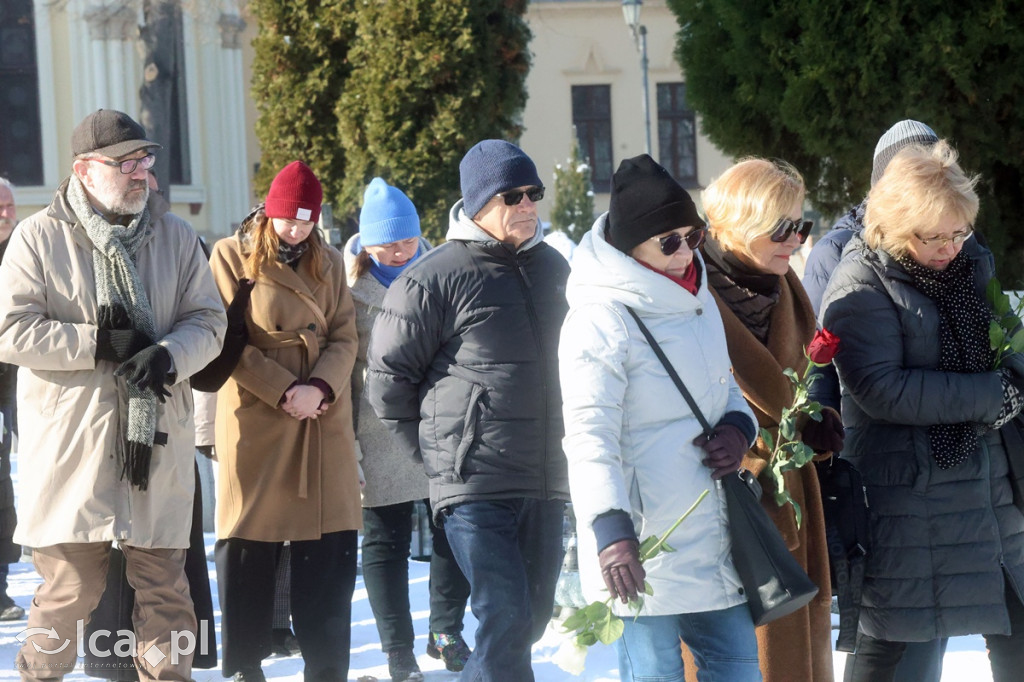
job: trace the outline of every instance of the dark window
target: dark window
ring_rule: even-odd
[[[184,43],[184,26],[181,6],[174,3],[174,60],[175,64],[171,98],[172,105],[170,113],[171,141],[172,141],[170,179],[173,184],[184,185],[191,185],[191,167],[187,110],[186,69]]]
[[[43,185],[43,174],[38,72],[36,56],[33,0],[3,0],[0,4],[0,174],[18,185]]]
[[[147,73],[152,69],[153,76],[145,76],[139,92],[141,103],[141,119],[152,139],[164,146],[157,160],[156,172],[161,184],[191,185],[191,175],[184,39],[184,25],[180,3],[146,2],[144,16],[146,24],[142,31],[145,69]]]
[[[658,146],[660,157],[660,164],[666,168],[679,183],[686,187],[694,187],[698,185],[697,174],[696,133],[694,112],[687,106],[685,83],[658,83],[657,88],[658,128]]]
[[[588,160],[592,170],[592,183],[595,192],[610,192],[613,170],[611,126],[610,85],[591,85],[589,86],[572,86],[572,116],[582,155]]]

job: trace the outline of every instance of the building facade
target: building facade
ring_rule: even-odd
[[[636,39],[624,19],[621,0],[532,0],[526,15],[534,36],[530,45],[534,60],[527,81],[529,96],[523,118],[524,132],[519,143],[536,162],[543,180],[552,179],[555,165],[568,159],[574,130],[592,169],[596,214],[607,210],[611,177],[621,160],[646,152],[641,59]],[[651,155],[699,200],[699,190],[733,163],[699,133],[700,119],[687,105],[685,78],[673,56],[678,21],[662,0],[644,0],[639,23],[646,27],[648,60],[648,106],[650,122]],[[550,202],[539,204],[542,219],[546,220]]]
[[[141,121],[140,87],[154,73],[145,69],[140,28],[145,22],[142,0],[3,0],[0,4],[0,173],[16,184],[16,198],[22,219],[50,202],[57,185],[71,172],[70,136],[76,123],[97,108],[121,109]],[[253,122],[243,55],[248,25],[241,15],[240,0],[186,0],[171,4],[176,12],[169,29],[156,38],[164,41],[175,62],[169,117],[172,143],[160,153],[169,156],[167,178],[159,177],[161,186],[169,186],[174,211],[191,222],[198,231],[211,237],[227,234],[251,207],[252,146],[249,137]]]

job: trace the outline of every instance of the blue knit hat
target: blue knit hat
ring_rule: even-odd
[[[419,237],[421,233],[419,218],[415,207],[409,198],[399,189],[389,185],[381,177],[375,177],[366,188],[359,220],[360,245],[371,246],[390,243],[414,237]]]
[[[479,142],[467,152],[460,163],[460,180],[465,214],[471,218],[475,217],[489,200],[497,194],[519,187],[532,186],[543,187],[534,162],[517,146],[503,140],[490,139]]]

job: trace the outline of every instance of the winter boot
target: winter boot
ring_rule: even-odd
[[[389,672],[392,682],[422,682],[424,678],[421,672],[412,649],[403,648],[390,651],[387,654]]]
[[[462,671],[471,655],[471,651],[460,633],[448,634],[431,632],[428,638],[427,653],[431,658],[443,660],[447,670],[454,672]]]

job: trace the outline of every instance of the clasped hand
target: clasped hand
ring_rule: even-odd
[[[280,407],[289,415],[299,420],[310,418],[315,419],[327,411],[328,406],[325,402],[326,397],[320,389],[315,386],[306,384],[298,384],[288,389],[285,393],[285,399]]]

